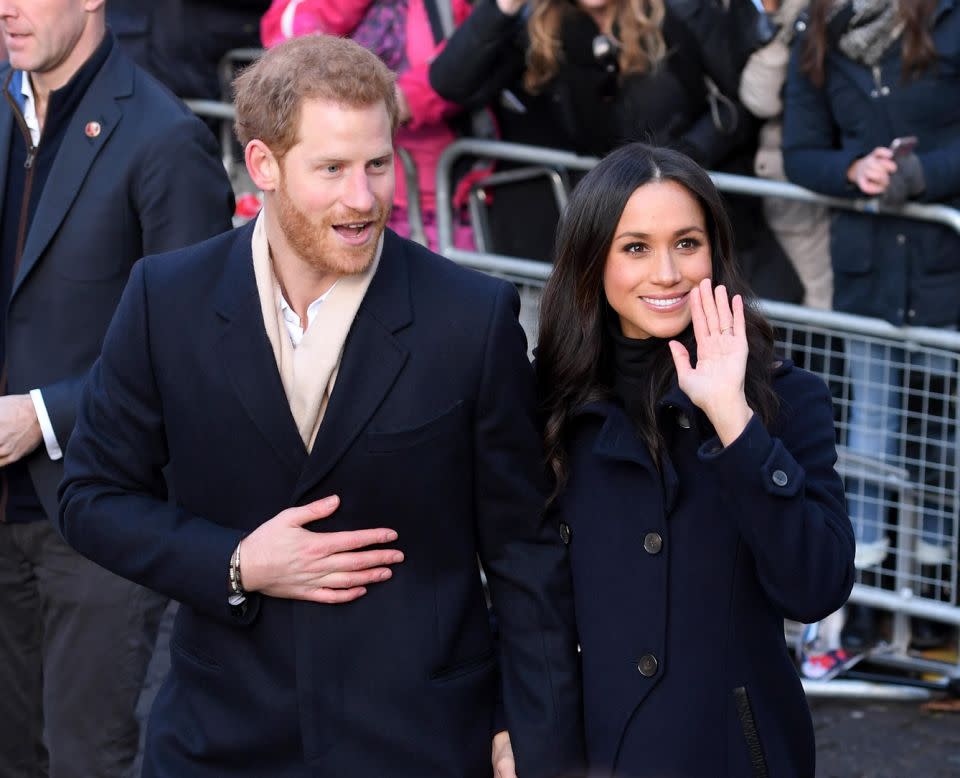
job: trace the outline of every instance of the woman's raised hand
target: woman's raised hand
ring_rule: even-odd
[[[743,302],[741,295],[735,295],[730,305],[726,289],[722,284],[713,291],[710,279],[705,279],[691,291],[689,302],[697,352],[697,365],[693,367],[687,349],[677,341],[670,341],[669,345],[677,371],[679,385],[695,405],[704,411],[725,447],[736,440],[748,423],[753,413],[746,401],[744,387],[748,350]]]

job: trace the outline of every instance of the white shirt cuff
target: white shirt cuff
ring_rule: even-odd
[[[48,413],[40,389],[33,389],[29,393],[31,399],[34,405],[48,455],[50,459],[56,461],[63,457],[62,451],[58,442]]]

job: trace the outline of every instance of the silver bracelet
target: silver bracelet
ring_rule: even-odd
[[[241,575],[240,558],[240,548],[242,541],[236,546],[231,556],[229,567],[229,573],[230,595],[228,598],[228,602],[231,606],[236,607],[242,605],[246,600],[246,593],[243,588]]]

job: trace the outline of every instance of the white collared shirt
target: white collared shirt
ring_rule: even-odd
[[[47,453],[51,460],[58,460],[62,458],[63,454],[55,433],[40,390],[34,389],[29,392],[38,419]],[[34,146],[38,146],[41,135],[41,129],[36,109],[36,102],[29,73],[23,71],[21,83],[21,94],[24,99],[22,114],[31,137],[31,141]]]
[[[320,306],[331,293],[336,286],[336,281],[327,291],[308,306],[307,313],[307,328],[302,327],[300,318],[281,293],[280,297],[280,311],[292,342],[295,349],[300,344],[305,332],[313,321]]]
[[[35,147],[39,144],[41,133],[41,129],[36,109],[36,102],[29,73],[23,71],[21,85],[21,94],[24,98],[24,102],[22,113],[24,119],[31,136],[32,143]]]

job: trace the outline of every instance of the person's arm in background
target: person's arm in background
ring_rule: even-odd
[[[516,82],[525,69],[525,20],[522,14],[525,0],[477,0],[474,10],[447,42],[445,47],[429,66],[429,83],[441,97],[469,109],[481,108],[491,103],[502,89]]]
[[[755,116],[762,119],[775,119],[783,114],[783,90],[789,57],[789,47],[778,38],[752,54],[742,72],[738,93],[741,104]]]
[[[431,63],[445,47],[445,41],[436,42],[425,5],[429,0],[410,0],[407,13],[407,55],[409,67],[397,77],[397,85],[405,102],[408,115],[407,126],[412,129],[446,120],[461,110],[461,106],[440,96],[430,83],[429,74]],[[470,15],[471,7],[466,0],[455,0],[452,4],[455,25],[460,25]]]
[[[261,40],[265,47],[270,47],[288,39],[316,32],[322,32],[333,35],[347,35],[353,31],[360,22],[373,0],[275,0],[261,20]]]
[[[960,197],[960,136],[953,142],[935,150],[925,150],[919,147],[914,152],[922,168],[925,189],[916,199],[922,202],[941,202]]]
[[[783,94],[790,56],[790,45],[795,35],[797,19],[806,8],[807,0],[764,0],[763,4],[775,24],[779,25],[779,29],[772,39],[756,48],[750,55],[740,75],[738,91],[741,102],[755,116],[762,119],[773,119],[783,117]]]
[[[805,39],[798,35],[793,44],[784,91],[783,151],[785,172],[790,181],[804,187],[827,195],[848,197],[860,194],[859,190],[848,177],[848,171],[859,158],[866,157],[872,150],[865,148],[857,150],[837,148],[835,144],[836,128],[830,105],[823,89],[816,87],[800,69],[800,60]]]
[[[695,73],[698,80],[709,75],[720,94],[708,95],[708,108],[676,139],[678,147],[706,168],[714,168],[742,147],[753,141],[757,128],[757,121],[736,98],[736,83],[731,90],[726,84],[727,78],[714,78],[715,73],[723,74],[723,67],[718,71],[709,65],[709,51],[704,50],[702,42],[683,20],[668,11],[664,20],[663,31],[666,42],[674,57],[683,62],[681,67]]]
[[[695,39],[702,54],[700,58],[707,73],[726,95],[735,95],[743,67],[756,46],[756,40],[753,31],[756,26],[757,11],[751,0],[732,0],[725,4],[708,0],[667,0],[667,19],[679,20]]]
[[[408,126],[413,128],[442,121],[461,109],[458,105],[443,98],[430,86],[428,73],[431,60],[444,45],[435,42],[423,0],[410,0],[407,12],[406,44],[409,66],[398,78],[397,85],[401,93],[402,110],[401,114]],[[317,32],[338,35],[351,35],[375,0],[280,0],[276,0],[261,21],[261,37],[265,46],[272,46],[290,38]],[[458,25],[469,15],[470,7],[464,0],[453,2],[455,21]]]

